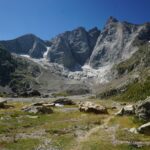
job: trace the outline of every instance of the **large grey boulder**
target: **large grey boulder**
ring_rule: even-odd
[[[23,108],[23,111],[30,113],[37,114],[49,114],[53,113],[53,111],[50,107],[42,106],[28,106],[30,107]]]
[[[107,108],[101,105],[95,104],[91,102],[82,102],[80,103],[79,104],[79,110],[82,112],[92,113],[99,114],[107,114],[108,112],[107,113]]]
[[[135,106],[135,112],[136,116],[140,119],[146,120],[150,120],[150,97],[149,97],[143,101],[139,101]]]
[[[28,106],[25,106],[21,109],[24,111],[29,113],[38,114],[49,114],[53,113],[53,111],[51,107],[52,107],[52,105],[48,105],[48,103],[44,102],[36,102],[38,103],[34,103]]]

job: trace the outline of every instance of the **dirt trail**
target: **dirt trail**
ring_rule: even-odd
[[[81,148],[81,143],[84,142],[88,141],[91,135],[97,132],[102,128],[105,128],[110,120],[115,117],[113,116],[108,116],[107,118],[103,120],[103,124],[100,125],[95,127],[88,131],[85,135],[77,137],[77,145],[76,143],[77,146],[71,150],[80,150]]]
[[[95,127],[88,131],[85,135],[77,137],[77,140],[76,138],[77,143],[75,149],[73,146],[72,150],[81,150],[82,148],[82,143],[88,141],[90,141],[91,135],[95,133],[100,132],[101,128],[105,133],[106,131],[106,134],[109,134],[109,139],[110,137],[110,142],[115,145],[126,144],[131,145],[131,144],[140,146],[141,145],[150,146],[150,142],[149,141],[145,142],[139,141],[126,141],[118,140],[115,135],[116,133],[117,128],[118,130],[119,125],[113,126],[108,126],[109,121],[115,117],[114,115],[111,115],[109,116],[105,119],[103,120],[103,124],[100,125]],[[108,133],[112,133],[110,134]]]

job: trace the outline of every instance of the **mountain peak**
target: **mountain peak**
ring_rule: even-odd
[[[37,39],[41,39],[35,35],[31,33],[29,33],[18,37],[17,39],[23,38],[27,38],[30,39],[28,38]]]
[[[91,28],[88,32],[89,32],[89,33],[94,31],[98,31],[100,30],[96,27]]]
[[[107,24],[114,23],[118,22],[118,20],[112,16],[111,15],[107,21]]]

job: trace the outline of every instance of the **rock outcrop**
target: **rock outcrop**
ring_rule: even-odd
[[[136,115],[139,119],[146,120],[150,120],[150,97],[149,97],[143,101],[139,101],[135,106],[135,111]]]
[[[134,105],[128,105],[126,106],[125,106],[119,110],[119,111],[115,114],[119,116],[126,115],[131,115],[135,114],[135,109]]]
[[[95,104],[91,102],[83,102],[82,104],[82,101],[79,105],[79,110],[82,112],[92,113],[99,114],[107,114],[108,112],[107,113],[107,108],[101,105]]]
[[[51,107],[53,107],[49,105],[45,105],[48,103],[41,102],[37,102],[39,103],[34,103],[28,106],[23,107],[22,110],[29,113],[38,114],[49,114],[53,113],[53,111]]]

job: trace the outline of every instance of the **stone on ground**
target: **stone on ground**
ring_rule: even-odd
[[[79,110],[82,112],[86,112],[90,113],[91,111],[91,113],[100,114],[107,114],[108,112],[107,113],[107,108],[101,105],[95,104],[91,102],[83,102],[85,103],[80,103],[79,106]]]

